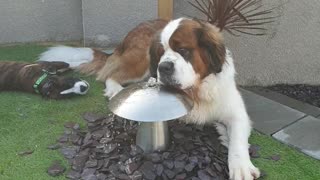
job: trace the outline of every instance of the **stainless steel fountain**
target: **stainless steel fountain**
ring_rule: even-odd
[[[109,103],[109,109],[118,116],[131,120],[140,122],[140,123],[136,137],[136,144],[141,147],[144,151],[146,153],[154,151],[163,151],[169,146],[169,134],[167,121],[179,118],[187,114],[193,108],[193,102],[185,93],[172,89],[153,83],[147,82],[149,83],[140,83],[131,85],[124,89],[111,99]]]

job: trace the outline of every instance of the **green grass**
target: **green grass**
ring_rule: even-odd
[[[64,129],[63,124],[68,121],[74,121],[84,125],[81,114],[88,111],[103,113],[107,113],[106,99],[102,96],[103,84],[94,81],[94,77],[81,77],[88,81],[91,85],[91,89],[87,95],[70,99],[57,101],[53,100],[45,100],[36,95],[14,92],[0,92],[0,145],[1,149],[0,156],[0,179],[4,180],[8,179],[13,180],[30,180],[64,179],[64,176],[53,178],[47,175],[46,170],[54,160],[61,160],[66,165],[68,165],[58,151],[47,150],[47,146],[54,143]],[[268,137],[255,132],[250,139],[250,143],[261,145],[261,158],[252,160],[259,168],[265,171],[268,175],[266,179],[275,180],[316,180],[320,179],[320,162],[309,157]],[[31,62],[35,60],[40,52],[44,51],[46,47],[32,44],[0,47],[0,60],[6,60],[27,61]],[[33,154],[22,157],[16,154],[27,149],[34,150]],[[276,162],[266,159],[268,156],[279,154],[282,159]]]
[[[261,148],[260,153],[261,157],[253,160],[253,163],[262,170],[266,172],[268,180],[320,180],[320,161],[316,160],[297,151],[296,150],[281,143],[268,136],[263,135],[257,132],[253,132],[250,139],[250,143],[259,145]],[[278,161],[274,161],[267,159],[273,155],[280,155],[281,159]]]

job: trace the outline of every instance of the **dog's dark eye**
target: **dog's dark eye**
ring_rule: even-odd
[[[157,52],[160,58],[164,53],[164,48],[162,46],[158,48]]]
[[[190,59],[190,55],[191,53],[189,52],[191,51],[185,48],[179,48],[178,50],[177,48],[177,52],[186,60],[189,60]]]

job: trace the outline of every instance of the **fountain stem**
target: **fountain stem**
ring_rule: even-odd
[[[161,151],[166,150],[169,144],[169,138],[168,125],[166,121],[162,121],[160,122],[141,122],[136,136],[136,144],[142,148],[146,154],[154,151]]]

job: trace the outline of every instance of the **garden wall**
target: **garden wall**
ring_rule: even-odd
[[[125,36],[127,32],[143,21],[157,18],[157,6],[158,0],[83,0],[83,12],[84,34],[84,38],[86,46],[103,46],[105,47],[112,46],[119,43]]]
[[[82,29],[81,0],[0,0],[0,44],[8,43],[23,42],[48,41],[77,41],[81,40],[83,36]]]

